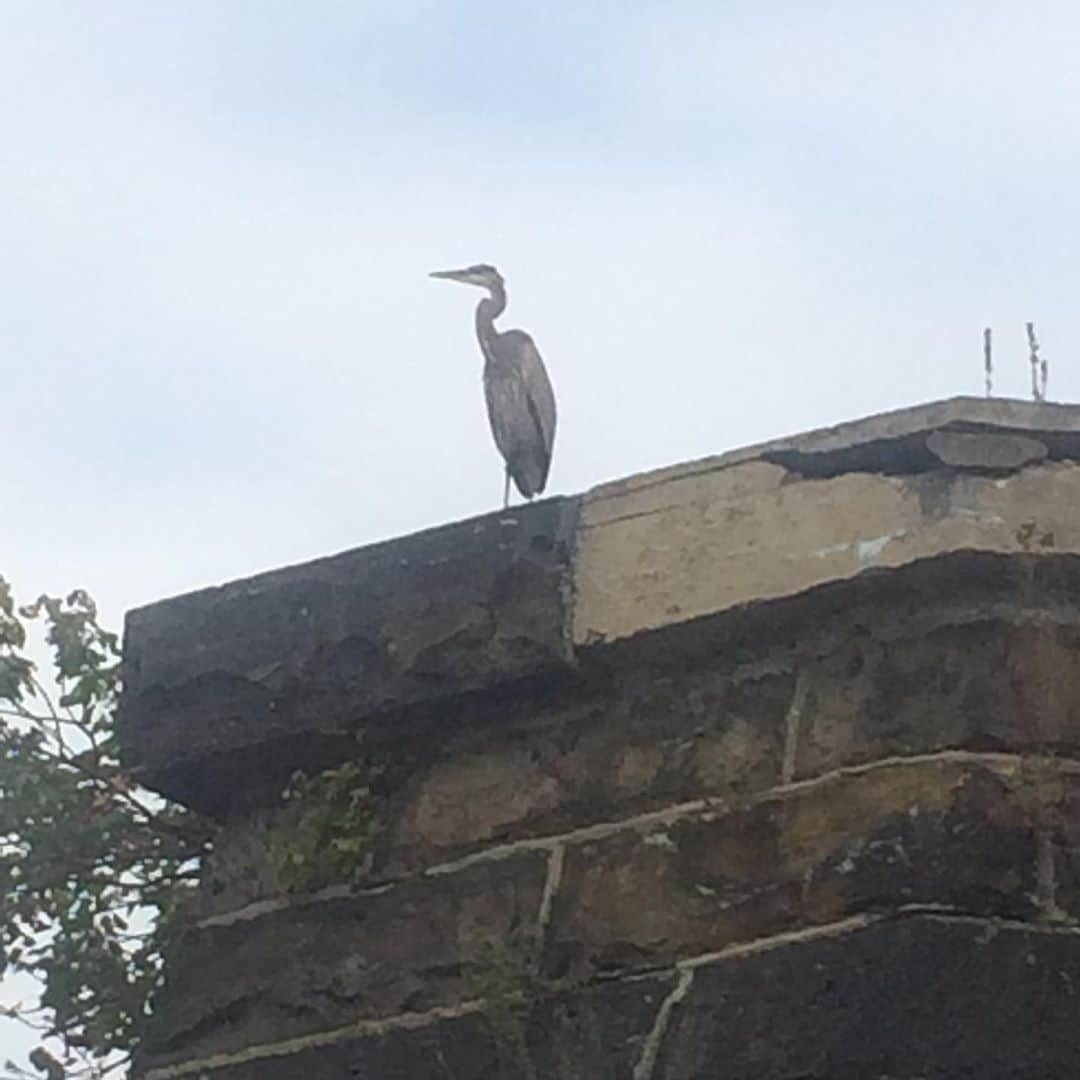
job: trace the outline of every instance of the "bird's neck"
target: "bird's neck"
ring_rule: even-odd
[[[502,314],[505,309],[507,301],[505,290],[500,284],[499,286],[489,286],[491,295],[481,300],[477,307],[475,316],[477,336],[486,357],[490,356],[490,348],[497,336],[497,332],[494,326],[494,320]]]

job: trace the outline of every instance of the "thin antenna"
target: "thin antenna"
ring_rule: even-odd
[[[1040,362],[1039,355],[1039,344],[1035,336],[1034,323],[1029,321],[1025,324],[1029,346],[1032,382],[1032,397],[1036,402],[1045,400],[1045,392],[1047,376],[1047,368],[1045,359]]]
[[[1046,398],[1048,375],[1048,363],[1045,357],[1041,357],[1040,364],[1041,397],[1045,402]]]
[[[983,339],[984,362],[985,372],[985,394],[987,398],[992,397],[992,338],[991,327],[984,328]]]

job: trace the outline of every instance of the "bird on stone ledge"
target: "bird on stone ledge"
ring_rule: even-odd
[[[482,287],[490,294],[479,302],[475,316],[476,332],[484,359],[483,380],[490,424],[496,445],[505,462],[504,508],[509,506],[509,488],[511,477],[522,496],[530,500],[545,488],[551,461],[556,423],[556,406],[552,386],[536,345],[527,333],[516,329],[500,332],[495,329],[493,321],[505,311],[507,297],[504,280],[494,266],[478,264],[463,269],[432,272],[430,276]]]

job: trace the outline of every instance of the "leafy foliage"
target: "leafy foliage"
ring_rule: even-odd
[[[309,892],[333,883],[353,882],[363,877],[370,867],[371,844],[379,828],[375,799],[371,786],[376,772],[364,761],[350,761],[311,777],[299,772],[294,775],[284,794],[285,805],[269,837],[269,856],[280,886],[287,892]]]
[[[209,837],[208,827],[186,811],[140,789],[118,760],[114,720],[120,681],[118,637],[100,627],[94,602],[80,589],[64,599],[47,596],[17,610],[8,584],[0,577],[0,973],[27,972],[43,985],[39,1001],[30,1007],[8,1006],[3,1011],[54,1040],[59,1058],[40,1046],[29,1059],[39,1073],[30,1074],[8,1061],[8,1076],[99,1077],[122,1068],[137,1041],[151,994],[160,980],[162,951],[178,925],[177,916],[195,884]],[[29,623],[36,623],[53,655],[55,681],[44,682],[26,653]]]

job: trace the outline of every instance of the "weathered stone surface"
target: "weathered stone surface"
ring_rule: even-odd
[[[690,994],[674,1012],[654,1080],[870,1080],[1072,1080],[1077,1070],[1076,987],[1080,986],[1080,936],[920,917],[888,923],[832,939],[811,941],[726,960],[696,971]]]
[[[1035,910],[1036,828],[1008,773],[973,763],[934,761],[882,767],[804,787],[731,814],[705,813],[658,827],[622,833],[568,848],[560,890],[553,909],[548,967],[553,973],[585,975],[660,965],[803,926],[825,923],[870,910],[889,910],[912,904],[939,904],[969,912],[1017,916]]]
[[[940,460],[926,450],[926,435],[939,430],[979,433],[1031,434],[1046,445],[1051,459],[1080,459],[1080,412],[1075,405],[999,398],[991,399],[961,396],[888,412],[737,449],[698,460],[636,474],[598,486],[589,492],[583,513],[592,514],[601,500],[617,500],[680,478],[731,468],[753,460],[775,463],[804,476],[832,476],[844,472],[913,473],[936,467]]]
[[[451,697],[551,670],[568,663],[564,602],[576,502],[553,499],[161,602],[129,613],[125,633],[125,693],[119,721],[125,752],[148,784],[201,809],[219,811],[256,779],[277,789],[293,769],[346,757],[349,737],[364,716]]]
[[[391,1029],[384,1034],[342,1039],[331,1044],[206,1071],[206,1080],[337,1080],[349,1076],[362,1080],[524,1080],[531,1076],[538,1080],[633,1080],[633,1072],[658,1009],[675,981],[669,973],[560,993],[534,1001],[528,1008],[510,1015],[472,1014],[419,1027]]]
[[[524,1029],[536,1078],[861,1080],[996,1076],[984,1048],[1019,1013],[1019,999],[984,988],[1014,978],[1019,946],[993,951],[1001,917],[1064,928],[1080,909],[1080,615],[1080,408],[960,400],[909,410],[607,485],[578,500],[542,503],[166,602],[132,614],[128,624],[123,750],[148,784],[219,816],[223,829],[205,873],[201,925],[177,946],[136,1073],[183,1063],[222,1080],[294,1076],[518,1077],[493,1031],[468,1003],[493,961],[543,931],[542,978],[580,987],[555,996],[546,980]],[[366,895],[284,904],[266,864],[266,831],[287,775],[360,756],[378,766],[373,789],[381,818]],[[1037,1009],[1048,995],[1052,1054],[1025,1037],[1005,1044],[1011,1069],[1026,1053],[1048,1077],[1077,1041],[1057,1023],[1074,976],[1031,949],[1022,960],[1044,978],[1015,978]],[[940,922],[900,923],[896,915],[929,908],[979,915],[983,944],[958,932],[935,949]],[[791,944],[867,911],[891,923],[841,941]],[[645,1043],[664,1047],[655,1070],[636,1069]],[[944,1029],[960,1027],[962,1054],[947,1050]],[[1038,940],[1075,948],[1067,932]]]
[[[556,834],[698,798],[738,801],[780,783],[785,721],[794,682],[790,675],[766,675],[738,680],[729,673],[634,670],[605,678],[593,694],[573,693],[519,716],[502,715],[495,719],[449,717],[443,735],[393,749],[394,767],[405,779],[380,796],[385,829],[374,845],[373,881],[393,878],[499,843]],[[280,890],[267,864],[266,843],[276,813],[264,808],[228,824],[205,867],[199,912],[203,917],[274,896]],[[417,756],[402,765],[401,757],[413,753]]]
[[[1032,814],[1042,823],[1044,841],[1048,846],[1050,879],[1044,882],[1045,904],[1051,916],[1080,923],[1080,763],[1060,763],[1051,757],[1025,761],[1024,789],[1032,806]]]
[[[790,474],[781,465],[759,460],[748,461],[725,468],[700,471],[695,469],[684,471],[680,466],[662,475],[654,475],[654,483],[632,486],[633,497],[629,499],[621,484],[607,485],[587,497],[582,506],[580,525],[587,528],[607,524],[628,516],[663,511],[679,505],[698,502],[720,503],[737,500],[777,489],[786,482],[799,478]]]
[[[682,672],[644,668],[614,675],[595,693],[580,699],[577,690],[529,715],[493,721],[454,717],[441,740],[424,740],[424,753],[386,802],[387,830],[376,845],[375,880],[396,876],[497,843],[548,835],[704,797],[731,806],[782,782],[787,714],[799,696],[797,738],[792,741],[792,774],[797,780],[890,756],[913,756],[951,749],[1076,754],[1080,749],[1080,628],[1056,623],[1049,612],[1028,609],[1034,620],[1020,625],[986,615],[992,588],[966,598],[972,621],[933,626],[923,621],[932,614],[929,598],[917,621],[903,631],[904,612],[887,603],[883,612],[847,607],[836,632],[819,622],[820,643],[806,638],[785,674],[740,677],[740,668]],[[261,811],[229,825],[206,868],[201,914],[213,914],[275,895],[278,889],[265,863],[266,826],[274,815]],[[1040,585],[1042,590],[1073,587],[1055,578]],[[948,600],[964,599],[956,586]]]
[[[1080,984],[1080,935],[972,920],[920,915],[726,958],[695,970],[689,992],[671,1010],[651,1080],[697,1080],[719,1076],[729,1080],[859,1080],[883,1077],[953,1080],[1073,1080],[1077,1050],[1074,987]],[[353,1038],[198,1072],[209,1080],[337,1080],[341,1077],[375,1080],[497,1080],[529,1076],[511,1050],[505,1027],[473,1014],[424,1026]],[[605,984],[535,1003],[523,1023],[529,1063],[537,1080],[630,1080],[673,978],[662,975]]]
[[[737,680],[728,673],[643,671],[620,673],[587,708],[543,716],[541,724],[509,731],[467,730],[446,746],[438,761],[417,773],[393,811],[398,826],[390,859],[399,867],[423,864],[487,843],[555,833],[702,797],[736,801],[780,782],[786,719],[794,681],[787,674]]]
[[[849,642],[829,656],[799,664],[805,698],[802,706],[795,774],[799,778],[887,756],[929,753],[946,748],[1070,752],[1080,751],[1080,625],[1060,625],[1047,616],[1019,624],[992,618],[929,630],[921,634],[883,640],[865,628],[852,631]]]
[[[513,858],[477,864],[451,875],[408,882],[375,894],[297,905],[261,918],[192,930],[169,959],[167,984],[156,1000],[154,1021],[144,1065],[159,1065],[336,1028],[363,1019],[454,1004],[475,996],[474,980],[494,958],[518,946],[535,931],[548,864],[544,853],[524,853]]]
[[[603,486],[583,498],[581,527],[574,525],[578,500],[551,500],[169,600],[129,614],[125,644],[125,695],[119,719],[125,754],[148,784],[213,814],[275,795],[294,768],[319,768],[352,755],[356,730],[426,737],[443,705],[572,669],[572,645],[625,640],[651,630],[692,625],[702,615],[730,614],[882,568],[908,567],[957,552],[1030,552],[1046,557],[1080,550],[1080,530],[1068,519],[1080,482],[1080,423],[1076,408],[960,398],[799,436]],[[927,438],[974,446],[1045,446],[1048,460],[1001,481],[944,467],[926,445]],[[580,549],[572,571],[568,563],[575,543]]]
[[[790,438],[600,487],[583,499],[583,528],[574,525],[578,500],[550,500],[162,602],[129,614],[125,645],[125,697],[119,718],[126,755],[150,785],[214,813],[250,796],[249,780],[272,792],[294,767],[320,767],[349,755],[351,734],[360,727],[412,728],[417,707],[556,671],[570,660],[571,629],[565,599],[575,593],[572,641],[617,640],[886,567],[962,550],[1057,552],[1078,550],[1069,516],[1080,468],[1060,463],[1027,468],[1002,488],[991,478],[944,472],[925,439],[1039,441],[1053,464],[1080,456],[1080,410],[1045,404],[957,398]],[[582,549],[570,580],[569,552],[578,541]]]
[[[580,645],[593,645],[715,614],[744,605],[788,596],[834,581],[962,551],[1009,553],[1080,553],[1080,519],[1072,510],[1080,501],[1080,465],[1055,463],[1035,466],[1001,479],[964,472],[930,472],[904,476],[848,473],[826,479],[804,480],[741,498],[687,502],[656,509],[657,492],[645,489],[649,505],[638,512],[630,495],[620,517],[581,530],[575,568],[574,641]]]
[[[284,891],[270,856],[271,834],[280,817],[279,807],[256,810],[229,823],[215,838],[212,852],[204,860],[196,900],[191,909],[191,919],[199,921],[208,917],[239,910],[257,902],[280,899]]]
[[[957,467],[992,470],[1012,470],[1031,463],[1043,460],[1048,454],[1048,447],[1039,440],[1017,435],[994,433],[984,433],[974,434],[950,431],[934,431],[926,439],[928,449],[945,464]]]

